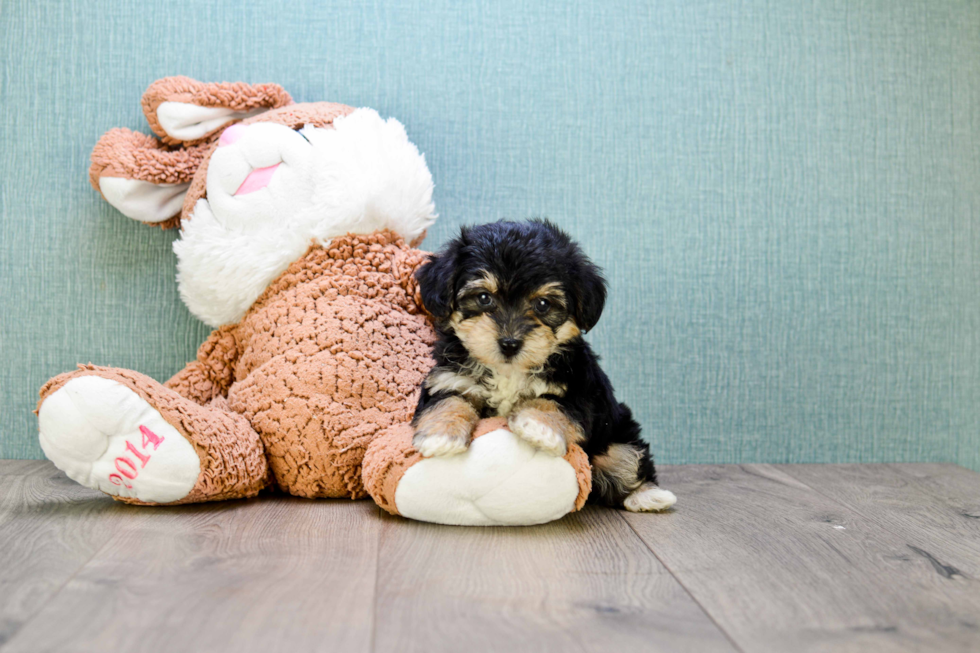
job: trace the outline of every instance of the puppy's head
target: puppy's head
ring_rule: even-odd
[[[529,222],[499,222],[463,229],[459,237],[449,243],[417,271],[421,297],[427,311],[458,337],[473,357],[493,370],[508,365],[526,369],[539,367],[564,344],[592,328],[600,317],[605,299],[605,283],[599,270],[567,235],[548,221],[533,220]]]

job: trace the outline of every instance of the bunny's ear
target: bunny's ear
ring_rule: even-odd
[[[164,78],[155,82],[144,92],[142,99],[143,110],[152,129],[168,145],[184,144],[189,145],[211,140],[218,132],[231,123],[277,108],[291,104],[293,100],[283,88],[275,84],[215,83],[204,83],[185,77],[180,76]]]
[[[108,202],[127,216],[142,222],[159,225],[165,228],[178,226],[183,201],[194,175],[210,148],[208,143],[177,150],[168,150],[156,138],[118,127],[104,134],[93,150],[90,171],[90,182]]]

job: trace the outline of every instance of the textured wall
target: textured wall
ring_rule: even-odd
[[[442,219],[426,244],[437,247],[460,223],[532,215],[549,215],[577,236],[608,273],[613,289],[608,311],[592,336],[623,399],[634,405],[662,462],[949,460],[980,467],[980,3],[929,0],[861,2],[665,1],[372,3],[355,0],[292,2],[139,2],[38,0],[0,3],[0,289],[2,293],[0,344],[0,457],[40,457],[32,408],[44,379],[81,361],[126,366],[164,380],[190,358],[207,332],[177,300],[171,243],[175,235],[132,223],[105,205],[86,183],[87,155],[101,133],[114,125],[146,130],[138,104],[142,90],[157,77],[181,73],[204,80],[279,81],[300,101],[324,99],[371,107],[402,120],[431,163]]]

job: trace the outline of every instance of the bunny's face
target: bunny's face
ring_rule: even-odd
[[[432,221],[431,178],[419,152],[410,144],[402,126],[395,120],[384,121],[371,109],[359,109],[324,128],[308,125],[298,130],[268,121],[234,125],[223,132],[207,167],[205,208],[199,200],[190,218],[196,219],[198,211],[208,210],[224,225],[242,230],[270,228],[280,231],[285,223],[322,241],[347,233],[368,233],[385,228],[399,232],[407,241],[415,240]]]
[[[340,235],[390,229],[409,242],[418,240],[435,219],[431,177],[423,157],[409,141],[402,125],[393,119],[383,120],[375,111],[325,103],[280,106],[260,115],[253,102],[222,100],[231,105],[222,111],[198,104],[221,96],[213,87],[181,78],[158,81],[147,93],[164,82],[190,84],[194,94],[158,92],[167,102],[143,102],[153,127],[168,142],[194,137],[186,149],[167,149],[149,137],[124,130],[109,131],[93,152],[92,181],[108,200],[129,216],[143,221],[181,226],[181,238],[173,244],[178,257],[178,280],[182,298],[193,313],[212,326],[238,321],[269,283],[313,243],[323,244]],[[263,86],[265,96],[283,99]],[[170,217],[180,204],[184,207],[179,216]],[[248,120],[227,126],[247,116]]]
[[[192,312],[214,326],[237,321],[274,278],[304,253],[311,243],[326,244],[336,236],[390,229],[410,242],[419,238],[435,219],[431,177],[422,156],[408,140],[403,128],[396,120],[382,120],[374,110],[360,109],[334,121],[333,127],[307,127],[297,130],[270,121],[234,126],[225,131],[207,166],[206,197],[198,200],[189,219],[184,222],[180,241],[175,242],[181,296]]]

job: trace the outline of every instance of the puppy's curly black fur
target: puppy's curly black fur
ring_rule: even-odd
[[[567,234],[546,220],[501,222],[466,228],[416,272],[424,307],[434,318],[439,338],[434,350],[436,364],[425,381],[413,423],[416,447],[425,455],[449,455],[465,450],[478,418],[505,415],[513,432],[532,444],[556,455],[563,455],[569,442],[581,444],[593,465],[593,500],[634,510],[660,510],[674,504],[673,494],[657,488],[654,461],[628,406],[616,400],[611,383],[598,364],[598,357],[581,335],[597,324],[605,303],[606,285],[600,271]]]

